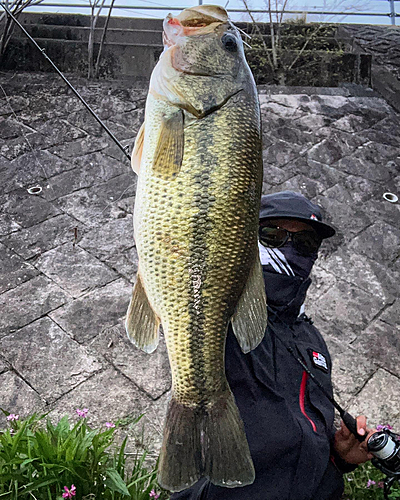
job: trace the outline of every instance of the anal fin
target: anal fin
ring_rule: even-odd
[[[264,336],[267,324],[267,312],[265,288],[261,264],[257,253],[254,263],[250,271],[248,279],[239,301],[235,312],[231,319],[232,328],[243,352],[247,353],[254,349],[262,340]]]
[[[140,274],[138,273],[136,282],[132,292],[132,297],[128,309],[125,325],[128,337],[134,345],[138,347],[147,353],[151,353],[157,348],[159,340],[159,331],[160,319],[155,313],[150,304],[144,288]]]

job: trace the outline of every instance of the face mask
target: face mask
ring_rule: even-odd
[[[293,245],[291,241],[288,241],[285,245],[278,248],[269,248],[259,244],[261,264],[269,271],[280,274],[284,274],[306,278],[309,276],[313,265],[318,256],[317,252],[307,255],[301,254]]]

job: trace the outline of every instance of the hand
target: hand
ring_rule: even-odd
[[[336,433],[334,439],[334,449],[343,460],[350,464],[361,464],[373,458],[372,454],[367,451],[367,442],[370,436],[377,431],[367,428],[367,420],[365,416],[358,416],[356,420],[357,422],[357,433],[365,437],[364,441],[360,443],[357,439],[348,429],[342,421],[341,423],[341,427]]]

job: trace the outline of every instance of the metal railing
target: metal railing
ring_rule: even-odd
[[[364,16],[373,17],[390,18],[392,26],[396,24],[396,18],[400,17],[400,13],[396,13],[395,2],[400,0],[383,0],[389,2],[389,12],[372,12],[348,11],[344,10],[340,11],[316,10],[275,10],[271,11],[272,14],[284,15],[341,16],[349,17],[350,16]],[[155,13],[159,11],[180,11],[189,6],[172,6],[164,5],[146,0],[142,0],[151,5],[131,5],[114,3],[113,8],[113,12],[123,10],[132,12],[137,11],[151,11]],[[34,6],[36,11],[46,12],[46,8],[54,8],[63,9],[64,12],[73,9],[85,10],[90,11],[91,7],[89,2],[60,3],[60,2],[43,1],[38,5]],[[248,14],[248,10],[244,8],[229,8],[229,5],[227,9],[230,14]],[[263,14],[267,16],[270,13],[265,9],[250,9],[251,14]],[[112,5],[103,5],[102,9],[106,12]],[[162,15],[155,15],[147,14],[153,17],[162,18]],[[199,5],[203,4],[203,0],[198,0]],[[341,20],[329,21],[332,22],[342,22]]]

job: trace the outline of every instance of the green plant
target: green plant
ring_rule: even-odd
[[[85,500],[94,499],[116,500],[125,499],[142,500],[154,498],[165,499],[169,497],[163,492],[157,494],[156,473],[153,466],[149,471],[145,465],[147,454],[143,449],[138,451],[131,462],[127,461],[125,451],[127,437],[120,446],[116,444],[116,431],[120,423],[106,423],[106,429],[90,429],[85,420],[87,410],[77,411],[82,418],[75,424],[71,424],[67,416],[63,417],[55,426],[46,415],[34,415],[24,420],[19,420],[18,416],[4,411],[10,427],[0,432],[0,500],[14,500],[27,498],[39,500],[62,500],[67,497]]]
[[[344,500],[383,500],[384,498],[383,482],[384,478],[383,474],[369,462],[360,466],[353,473],[346,474],[345,478],[345,489],[343,497]],[[400,499],[400,486],[398,482],[395,482],[391,490],[389,497],[391,500]]]

